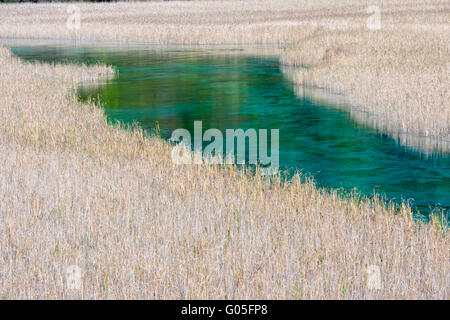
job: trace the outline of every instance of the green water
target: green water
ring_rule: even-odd
[[[116,48],[82,47],[63,45],[34,45],[13,48],[14,53],[25,59],[50,62],[103,63],[113,65],[119,73],[117,77],[94,89],[80,89],[79,94],[82,99],[100,96],[107,118],[112,122],[119,120],[129,124],[136,120],[146,130],[154,128],[157,120],[163,138],[169,138],[172,131],[178,128],[193,129],[194,120],[203,120],[203,129],[217,128],[224,132],[226,128],[279,129],[280,143],[279,156],[280,168],[291,173],[296,170],[313,177],[319,186],[337,188],[346,192],[355,188],[364,195],[372,196],[375,192],[392,201],[409,200],[416,210],[426,214],[438,208],[443,209],[448,217],[450,206],[450,158],[448,154],[423,155],[419,152],[400,145],[388,136],[374,130],[356,125],[347,113],[294,95],[293,86],[281,72],[277,58],[260,58],[252,56],[231,54],[218,50],[159,48]]]

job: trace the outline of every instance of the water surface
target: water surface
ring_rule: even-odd
[[[258,57],[231,52],[227,50],[216,50],[139,47],[126,49],[110,47],[80,47],[64,45],[13,46],[13,52],[24,59],[50,62],[101,63],[112,65],[118,70],[118,76],[97,88],[82,88],[79,92],[81,99],[99,96],[108,119],[113,122],[117,120],[129,124],[136,120],[145,129],[150,130],[158,121],[162,137],[170,138],[171,132],[179,127],[192,130],[194,120],[203,120],[203,129],[217,128],[224,132],[226,128],[280,129],[280,164],[282,169],[292,172],[299,170],[305,174],[313,176],[319,186],[349,191],[355,188],[364,195],[370,196],[376,193],[395,201],[409,200],[419,212],[428,213],[437,208],[444,208],[447,216],[450,208],[450,158],[448,154],[425,155],[400,145],[390,137],[373,129],[359,126],[351,119],[348,113],[295,95],[292,84],[281,72],[277,57]]]

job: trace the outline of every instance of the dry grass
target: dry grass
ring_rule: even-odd
[[[427,151],[450,152],[450,116],[448,82],[449,63],[448,56],[450,5],[446,1],[430,0],[425,3],[409,0],[369,1],[362,0],[332,1],[325,0],[281,1],[260,0],[234,1],[180,1],[141,3],[78,4],[81,10],[81,30],[70,30],[65,26],[68,17],[67,4],[13,4],[0,6],[0,37],[87,39],[162,43],[205,44],[270,44],[279,45],[283,63],[312,66],[308,71],[299,71],[295,79],[300,85],[305,83],[313,87],[321,87],[344,93],[347,98],[346,108],[353,106],[352,113],[356,121],[381,129],[405,144]],[[380,5],[382,31],[372,31],[367,28],[367,20],[370,15],[366,10],[370,5]],[[360,116],[369,113],[369,118]],[[364,112],[354,112],[355,108]],[[287,51],[280,48],[290,47]]]
[[[381,5],[384,25],[408,24],[412,22],[421,26],[439,27],[446,22],[448,4],[444,1],[431,0],[424,4],[419,4],[413,0],[370,1],[358,0],[333,1],[325,0],[288,0],[282,1],[260,0],[233,0],[229,1],[179,1],[144,3],[78,3],[81,13],[81,30],[70,30],[65,26],[69,16],[67,9],[68,3],[18,4],[1,5],[0,18],[0,36],[20,38],[52,38],[109,40],[162,43],[207,44],[279,44],[283,46],[302,40],[313,31],[319,28],[350,29],[365,28],[368,15],[366,10],[369,5]]]
[[[100,108],[79,102],[72,90],[78,82],[111,75],[111,68],[28,64],[13,58],[8,50],[0,49],[0,62],[0,298],[167,298],[319,298],[353,299],[358,298],[449,299],[449,239],[436,218],[429,224],[414,222],[409,208],[387,209],[377,200],[340,199],[336,194],[319,191],[311,182],[302,184],[296,178],[289,184],[266,181],[233,168],[209,166],[175,166],[170,159],[171,147],[159,138],[145,138],[139,130],[127,131],[108,125]],[[0,6],[0,36],[70,38],[79,37],[102,40],[199,43],[294,43],[312,37],[327,39],[320,26],[307,26],[309,21],[349,20],[357,29],[365,20],[365,2],[357,0],[329,6],[328,1],[272,2],[266,0],[242,2],[215,1],[208,3],[82,4],[83,28],[78,34],[65,29],[66,6],[62,4],[18,5]],[[396,13],[394,2],[384,2],[382,7],[390,8],[386,15],[403,19],[404,28],[417,28],[417,23],[425,21],[427,14],[411,13],[411,2],[404,1],[405,12]],[[83,268],[83,288],[79,291],[68,290],[64,277],[65,268],[75,264]],[[372,290],[367,287],[366,268],[371,265],[381,266],[382,290]],[[320,62],[330,42],[323,41],[324,45],[308,57],[313,64],[310,76],[319,83]],[[348,45],[347,40],[361,31],[349,30],[336,40]],[[433,34],[442,27],[438,19],[429,22],[427,32]],[[304,58],[299,48],[294,55],[284,56],[293,63],[299,63]],[[340,53],[325,59],[333,68],[335,59],[348,60]],[[426,118],[433,128],[442,128],[437,121]],[[431,90],[431,80],[425,82],[427,95]],[[366,51],[371,55],[378,52],[370,46]],[[435,106],[431,101],[427,106],[430,114]],[[406,94],[400,89],[394,92],[399,96]]]
[[[300,45],[286,52],[281,60],[287,63],[307,64],[309,68],[300,68],[294,76],[294,81],[302,85],[329,89],[335,92],[344,94],[347,101],[346,105],[367,112],[370,116],[356,120],[369,124],[397,138],[405,137],[405,143],[424,150],[450,152],[450,95],[448,79],[448,45],[450,41],[450,28],[428,32],[406,29],[369,32],[360,30],[340,32],[319,31],[305,40]],[[418,141],[418,137],[428,137],[432,139]]]
[[[335,193],[323,193],[311,183],[302,184],[296,178],[290,184],[270,183],[236,169],[211,166],[175,166],[170,159],[170,145],[157,138],[145,138],[139,130],[128,131],[108,125],[100,109],[78,101],[70,89],[78,81],[107,76],[111,73],[111,69],[100,67],[54,66],[24,63],[11,56],[7,49],[0,51],[0,155],[2,165],[0,169],[0,296],[4,298],[87,298],[91,299],[108,298],[340,298],[422,298],[449,299],[449,238],[436,221],[426,225],[412,221],[410,210],[403,206],[395,217],[393,208],[386,210],[377,200],[360,202],[355,198],[341,200]],[[75,263],[83,269],[83,288],[79,291],[68,290],[64,278],[65,268]],[[382,290],[368,290],[366,268],[370,265],[381,266]]]

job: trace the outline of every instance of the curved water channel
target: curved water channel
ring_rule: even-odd
[[[97,88],[87,87],[79,89],[79,98],[100,97],[107,117],[112,122],[119,120],[125,123],[136,121],[145,129],[152,129],[158,121],[162,137],[170,138],[171,132],[179,127],[193,130],[194,121],[202,120],[203,129],[216,128],[224,132],[228,128],[279,129],[279,152],[280,168],[292,172],[299,170],[304,174],[312,176],[320,187],[329,187],[349,191],[355,188],[364,195],[371,196],[375,192],[390,200],[397,201],[408,200],[417,211],[426,215],[437,208],[448,217],[450,206],[450,154],[427,155],[399,144],[387,135],[370,128],[357,125],[347,112],[303,98],[297,97],[293,89],[293,84],[282,74],[277,57],[260,57],[227,50],[207,50],[200,48],[122,47],[75,46],[70,44],[28,45],[12,46],[13,53],[24,59],[49,62],[100,63],[112,65],[117,69],[118,75]]]

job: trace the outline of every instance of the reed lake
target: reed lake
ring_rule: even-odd
[[[80,99],[99,98],[109,121],[127,124],[138,122],[142,128],[149,131],[159,124],[161,137],[169,139],[173,130],[180,128],[193,129],[194,121],[202,120],[203,130],[214,127],[225,133],[225,129],[279,129],[279,154],[280,168],[289,175],[298,170],[306,176],[313,177],[319,187],[340,189],[344,195],[356,189],[362,195],[369,197],[376,193],[387,199],[397,202],[408,200],[416,211],[418,219],[424,219],[432,211],[441,211],[448,218],[450,207],[450,155],[440,153],[426,154],[400,144],[391,137],[368,126],[358,125],[347,112],[305,97],[299,97],[295,94],[293,83],[283,74],[277,56],[258,56],[239,53],[239,49],[208,49],[197,47],[130,46],[125,48],[120,46],[78,45],[63,43],[22,43],[9,45],[16,55],[25,60],[32,61],[94,64],[98,63],[112,65],[118,72],[117,76],[96,87],[81,87],[78,91]]]

